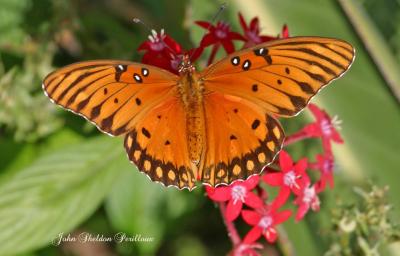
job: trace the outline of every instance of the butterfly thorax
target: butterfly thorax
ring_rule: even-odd
[[[203,94],[204,88],[202,83],[198,76],[198,74],[190,63],[186,63],[184,62],[180,71],[180,79],[178,85],[181,98],[185,109],[186,119],[188,151],[191,162],[197,165],[199,164],[204,147],[205,137],[205,122],[204,117]]]

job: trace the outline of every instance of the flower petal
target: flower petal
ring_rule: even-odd
[[[244,180],[243,185],[248,189],[246,190],[251,190],[255,188],[258,185],[259,181],[259,175],[254,175],[252,176],[245,181]]]
[[[226,210],[226,214],[225,215],[228,221],[232,221],[236,219],[239,216],[242,209],[243,204],[242,201],[238,200],[235,202],[231,199],[228,203]]]
[[[306,203],[301,203],[299,207],[296,214],[295,219],[297,222],[304,218],[305,214],[308,212],[310,205]]]
[[[195,24],[199,25],[199,26],[208,30],[210,30],[211,27],[215,27],[210,23],[205,21],[195,21]]]
[[[212,33],[209,33],[205,35],[202,39],[200,43],[200,46],[204,48],[205,47],[207,47],[213,44],[216,44],[218,42]]]
[[[244,31],[247,31],[248,29],[247,25],[244,19],[244,18],[240,12],[238,13],[239,19],[239,21],[241,26]]]
[[[277,196],[274,200],[271,205],[271,209],[274,210],[276,210],[285,204],[290,195],[290,191],[291,191],[289,187],[285,186],[282,186]]]
[[[249,210],[242,210],[242,217],[244,221],[248,224],[253,225],[257,225],[261,218],[260,214],[257,213],[257,212]]]
[[[223,40],[222,43],[223,47],[228,54],[233,53],[235,50],[233,42],[231,40],[227,39],[228,40]]]
[[[277,237],[277,232],[274,227],[273,229],[272,227],[268,229],[268,232],[264,232],[264,236],[266,240],[270,243],[274,243],[276,241]]]
[[[293,162],[290,156],[286,151],[282,150],[281,151],[279,154],[279,163],[281,167],[282,171],[288,171],[292,169],[293,167]]]
[[[246,196],[245,199],[245,204],[253,208],[258,209],[256,208],[261,208],[263,205],[263,201],[257,196],[252,192],[249,191]]]
[[[285,221],[291,216],[292,212],[289,210],[284,210],[280,212],[275,214],[274,217],[274,225],[277,225]]]
[[[281,186],[283,182],[283,176],[282,172],[278,172],[274,173],[268,173],[262,176],[264,182],[271,186]]]
[[[281,37],[283,38],[287,38],[289,37],[289,33],[288,26],[285,24],[282,29]]]
[[[304,159],[299,160],[294,167],[295,170],[297,174],[302,175],[304,174],[308,165],[307,158],[302,158]]]
[[[243,241],[244,243],[249,244],[250,244],[258,240],[261,235],[262,231],[258,226],[255,226],[247,233]]]
[[[231,197],[231,188],[227,186],[224,186],[215,188],[209,187],[211,186],[206,186],[206,190],[209,197],[209,198],[213,200],[213,201],[222,202],[229,200]]]

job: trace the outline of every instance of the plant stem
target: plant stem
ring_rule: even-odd
[[[239,235],[233,222],[226,219],[226,205],[224,202],[220,202],[219,205],[219,206],[221,213],[223,219],[228,232],[228,236],[229,236],[233,244],[233,246],[234,248],[241,244],[241,239]]]
[[[284,146],[287,146],[296,142],[304,139],[311,138],[311,136],[304,131],[302,130],[300,130],[300,131],[289,136],[287,136],[284,142]]]

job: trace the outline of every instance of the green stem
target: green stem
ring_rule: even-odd
[[[360,38],[380,72],[382,76],[390,88],[390,89],[399,102],[400,100],[400,67],[395,58],[393,53],[383,37],[361,4],[354,0],[337,0],[358,34]]]

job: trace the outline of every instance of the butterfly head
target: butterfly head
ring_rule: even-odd
[[[190,60],[190,56],[188,55],[183,55],[182,60],[178,67],[178,70],[180,74],[186,74],[191,73],[195,71],[195,67],[193,65]]]

